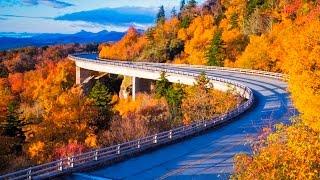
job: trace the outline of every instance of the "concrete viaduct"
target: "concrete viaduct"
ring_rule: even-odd
[[[90,75],[90,71],[103,72],[133,77],[133,98],[136,92],[141,91],[143,86],[147,86],[151,80],[158,80],[161,72],[165,72],[170,82],[192,85],[197,77],[204,71],[216,89],[226,91],[231,89],[238,93],[247,100],[236,108],[209,121],[203,121],[180,127],[125,143],[98,149],[52,162],[0,176],[0,179],[39,179],[57,177],[65,179],[172,179],[228,179],[233,170],[233,156],[238,153],[251,153],[250,145],[261,131],[262,127],[271,127],[278,122],[288,123],[290,118],[297,114],[290,100],[290,95],[287,91],[287,83],[283,80],[287,77],[282,74],[243,69],[185,65],[162,64],[156,63],[102,60],[98,58],[96,54],[77,54],[68,57],[75,62],[77,67],[77,83],[79,84]]]
[[[247,153],[251,152],[249,145],[252,140],[263,127],[270,126],[276,123],[282,122],[287,123],[289,118],[296,114],[286,90],[287,86],[283,80],[284,76],[280,74],[260,71],[230,68],[224,68],[200,66],[179,65],[152,63],[142,62],[138,63],[122,61],[112,61],[105,60],[99,61],[95,55],[79,55],[75,62],[80,71],[84,69],[89,69],[95,71],[105,72],[124,75],[133,77],[133,95],[139,88],[141,79],[158,80],[161,71],[166,71],[170,82],[192,85],[196,80],[189,75],[198,75],[203,71],[211,78],[221,78],[242,84],[247,87],[253,90],[255,101],[252,109],[243,115],[239,116],[235,121],[199,137],[163,148],[151,153],[145,154],[111,166],[107,166],[99,168],[93,171],[75,173],[68,179],[97,179],[101,178],[114,179],[208,179],[227,179],[233,170],[233,156],[237,153],[243,152]],[[211,81],[216,89],[224,91],[234,89],[248,100],[250,96],[240,88],[228,83],[212,80]],[[118,64],[112,65],[112,62],[116,62],[126,66],[125,67]]]
[[[132,98],[135,99],[136,93],[143,91],[148,91],[153,80],[154,81],[159,80],[161,72],[166,72],[166,78],[171,82],[175,83],[179,83],[187,85],[193,85],[196,81],[194,77],[190,77],[187,73],[183,73],[179,74],[173,68],[181,68],[179,67],[172,66],[168,64],[152,63],[142,62],[136,63],[125,61],[104,60],[100,61],[96,58],[96,54],[83,54],[79,55],[78,59],[72,58],[76,64],[76,83],[80,84],[89,77],[96,72],[101,72],[121,75],[128,76],[132,77]],[[244,93],[242,89],[232,85],[228,83],[211,80],[211,82],[214,86],[215,89],[223,91],[234,90],[238,93]],[[244,97],[248,99],[248,94]],[[194,72],[193,75],[197,75]]]

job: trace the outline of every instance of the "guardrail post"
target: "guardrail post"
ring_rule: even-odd
[[[74,167],[74,160],[73,156],[69,157],[68,158],[68,163],[69,167]]]
[[[140,140],[138,140],[138,143],[137,148],[140,148]]]
[[[117,154],[120,154],[120,144],[118,144],[117,149]]]
[[[157,143],[157,133],[154,137],[154,141],[152,142]]]
[[[31,180],[32,179],[31,172],[32,174],[32,169],[30,167],[27,174],[28,174],[28,179]]]
[[[96,149],[94,153],[94,160],[97,161],[98,159],[98,150]]]
[[[169,135],[169,139],[172,139],[172,130],[170,130]]]
[[[61,171],[63,170],[63,160],[60,160],[58,164],[58,170]]]

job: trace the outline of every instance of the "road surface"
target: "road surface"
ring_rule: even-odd
[[[251,153],[250,144],[253,140],[261,131],[262,127],[269,127],[279,122],[288,123],[290,117],[296,114],[296,113],[291,103],[286,83],[275,79],[258,76],[245,74],[238,72],[229,72],[196,68],[185,66],[179,67],[166,64],[158,64],[146,63],[142,66],[158,67],[159,70],[168,69],[196,73],[200,74],[203,70],[209,76],[213,76],[240,82],[253,90],[255,98],[255,104],[250,110],[233,121],[221,127],[212,130],[204,134],[175,144],[169,145],[113,165],[87,172],[77,172],[65,178],[70,179],[228,179],[233,170],[233,158],[235,154],[243,152],[246,153]],[[96,55],[78,55],[81,57],[96,61]],[[126,64],[131,62],[122,62]]]

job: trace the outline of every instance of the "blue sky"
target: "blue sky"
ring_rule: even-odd
[[[159,6],[164,5],[168,10],[175,6],[178,9],[181,0],[0,0],[0,32],[18,32],[41,33],[74,33],[83,30],[94,32],[97,32],[102,30],[115,31],[125,31],[130,25],[134,25],[140,28],[145,28],[149,26],[153,23],[155,14]],[[118,16],[112,16],[116,14]]]

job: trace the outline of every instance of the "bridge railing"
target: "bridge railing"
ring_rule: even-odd
[[[268,72],[269,71],[256,70],[240,68],[223,67],[215,66],[196,65],[184,64],[161,63],[159,63],[141,62],[127,61],[122,61],[109,59],[105,59],[97,57],[96,60],[106,61],[109,62],[120,63],[133,64],[138,65],[138,64],[142,65],[146,64],[147,65],[153,66],[157,65],[158,66],[163,67],[163,65],[175,67],[191,68],[196,69],[215,70],[223,71],[228,72],[236,72],[246,74],[256,75],[271,78],[282,80],[286,80],[290,77],[287,75],[282,73]],[[76,56],[78,55],[91,54],[97,54],[97,52],[84,52],[86,53],[81,52],[83,53],[78,53],[71,55],[67,56],[71,59],[78,59],[81,58]],[[82,60],[85,59],[84,57]]]
[[[222,82],[227,84],[231,84],[242,89],[248,96],[248,100],[230,111],[206,121],[198,121],[189,125],[183,126],[135,140],[115,145],[109,147],[91,150],[91,151],[48,163],[32,167],[8,174],[0,176],[0,179],[38,179],[49,178],[72,172],[76,170],[82,170],[89,167],[103,163],[111,163],[120,158],[125,158],[126,156],[135,154],[145,150],[169,143],[182,139],[186,137],[195,135],[205,130],[209,129],[236,117],[250,108],[254,101],[253,91],[245,86],[239,83],[233,81],[220,78],[209,77],[209,79]],[[123,66],[135,68],[138,68],[136,64],[128,63],[129,64],[118,62],[98,62],[101,63],[106,63],[112,65]],[[195,77],[199,74],[170,70],[170,72]],[[155,71],[162,71],[162,68],[140,66],[139,68]],[[76,57],[75,60],[92,61],[92,60],[85,59]]]
[[[223,67],[217,66],[209,66],[201,65],[181,64],[164,63],[160,63],[140,62],[133,62],[131,63],[139,64],[143,64],[153,66],[163,67],[166,66],[188,68],[197,69],[212,70],[216,70],[228,72],[234,72],[246,74],[264,76],[270,78],[278,79],[280,80],[284,80],[288,79],[288,75],[280,73],[264,71],[260,70],[256,70],[240,68]],[[96,58],[99,60],[104,61],[102,60],[109,61],[115,61],[113,60],[104,59],[100,58]]]

